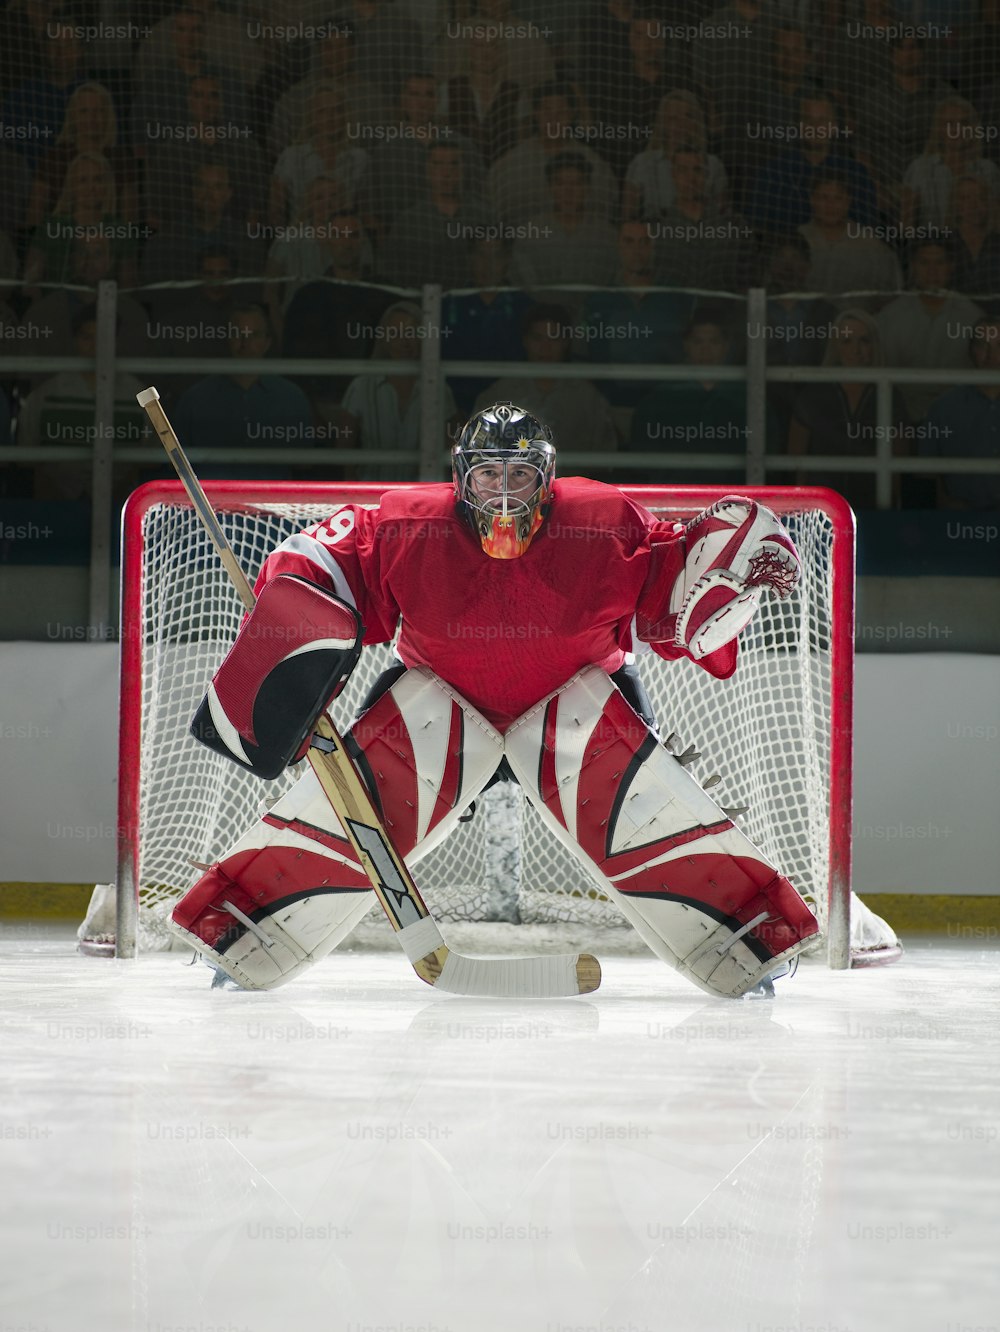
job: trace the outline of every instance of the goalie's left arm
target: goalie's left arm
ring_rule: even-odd
[[[689,656],[719,678],[728,678],[736,669],[738,636],[757,612],[763,589],[767,588],[783,599],[791,594],[800,579],[801,565],[794,543],[778,517],[762,504],[738,495],[727,496],[689,521],[679,535],[676,526],[652,529],[649,540],[650,569],[641,592],[636,613],[636,635],[667,660]]]

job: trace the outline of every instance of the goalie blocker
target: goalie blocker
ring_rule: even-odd
[[[266,585],[242,625],[235,642],[213,678],[206,695],[191,724],[191,732],[197,740],[263,779],[275,779],[289,764],[305,756],[318,717],[343,688],[360,655],[364,630],[357,610],[339,598],[297,575],[280,575]]]

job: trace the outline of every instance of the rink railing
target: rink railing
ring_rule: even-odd
[[[747,364],[711,366],[712,381],[746,383],[745,447],[733,452],[693,453],[691,449],[648,452],[559,450],[562,471],[589,467],[648,474],[651,467],[708,473],[743,467],[747,486],[761,486],[781,474],[836,473],[875,474],[877,508],[891,507],[893,478],[902,475],[1000,474],[1000,459],[894,456],[893,387],[899,385],[967,385],[1000,383],[1000,372],[974,369],[933,370],[890,367],[848,368],[851,382],[876,384],[876,419],[873,457],[768,452],[766,445],[767,385],[774,383],[827,383],[844,381],[845,366],[772,366],[767,363],[767,338],[748,339]],[[113,638],[111,545],[114,463],[162,463],[160,444],[124,445],[114,438],[115,375],[126,372],[154,386],[175,375],[232,373],[232,357],[118,357],[115,345],[117,283],[103,280],[97,288],[97,333],[95,358],[6,356],[2,364],[4,376],[96,370],[93,443],[82,445],[17,445],[1,449],[0,456],[9,463],[92,462],[91,544],[89,566],[88,635],[95,640]],[[239,360],[243,371],[260,374],[353,376],[387,371],[420,376],[422,419],[420,450],[280,448],[280,461],[290,466],[340,467],[377,461],[379,465],[416,464],[420,480],[443,480],[449,473],[441,392],[446,378],[496,378],[514,373],[523,378],[610,379],[666,383],[692,380],[691,365],[625,364],[576,361],[550,364],[443,360],[440,336],[420,337],[418,360],[269,358]],[[192,463],[261,464],[264,449],[187,448]],[[441,287],[429,285],[422,289],[423,327],[440,330]],[[746,322],[767,323],[767,291],[753,287],[746,296]]]

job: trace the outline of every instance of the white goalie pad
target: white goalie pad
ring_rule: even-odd
[[[577,856],[654,952],[705,992],[722,997],[739,997],[785,966],[817,933],[817,922],[800,895],[637,717],[606,674],[591,666],[520,718],[505,734],[505,754],[526,793],[548,827]]]
[[[173,912],[170,928],[245,989],[268,989],[286,983],[332,950],[374,904],[371,884],[311,768],[180,900]],[[429,671],[416,668],[399,677],[350,729],[347,740],[357,767],[368,784],[386,830],[409,867],[416,864],[453,829],[463,812],[486,784],[502,758],[502,737],[475,709]]]

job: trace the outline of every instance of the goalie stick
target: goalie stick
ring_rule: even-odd
[[[367,789],[330,718],[325,713],[318,719],[313,744],[306,756],[372,884],[375,893],[417,975],[428,984],[446,992],[468,996],[546,998],[588,993],[597,989],[601,978],[600,963],[590,954],[487,959],[463,957],[449,949],[408,870],[381,823]],[[149,387],[136,395],[164,447],[194,507],[247,610],[255,605],[254,593],[160,403],[156,387]]]

